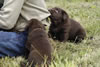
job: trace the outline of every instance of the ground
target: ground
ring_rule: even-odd
[[[53,61],[50,66],[51,67],[100,67],[100,1],[94,0],[96,1],[89,0],[89,1],[90,2],[86,2],[84,1],[88,1],[88,0],[83,1],[85,0],[80,1],[76,0],[47,0],[47,4],[48,8],[54,7],[56,6],[62,8],[67,11],[70,17],[80,22],[80,23],[85,29],[87,33],[87,38],[80,43],[79,44],[71,43],[72,42],[61,43],[57,41],[53,41],[51,38],[50,40],[52,43],[52,45],[54,49],[53,57],[54,55]],[[20,61],[26,60],[22,57],[12,58],[7,57],[5,58],[0,59],[0,67],[20,67],[19,64],[20,66]],[[91,38],[92,36],[92,40]]]

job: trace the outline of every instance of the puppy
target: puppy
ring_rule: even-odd
[[[69,18],[68,20],[69,17],[67,13],[61,9],[57,8],[53,8],[49,10],[51,14],[50,18],[51,22],[50,28],[49,29],[49,33],[50,35],[54,40],[58,40],[62,42],[63,41],[67,41],[69,36],[70,27]]]
[[[55,8],[49,9],[49,10],[51,14],[50,18],[51,22],[50,29],[49,27],[49,32],[48,32],[51,37],[56,40],[63,42],[70,40],[70,41],[74,41],[75,43],[80,42],[82,42],[80,41],[84,39],[85,36],[86,38],[86,33],[83,27],[76,21],[70,18],[69,17],[67,13],[67,11],[66,13],[63,9],[56,7]]]
[[[39,66],[40,67],[41,67],[41,64],[43,64],[45,60],[45,55],[47,58],[47,63],[46,61],[47,65],[50,64],[51,60],[51,51],[52,53],[51,45],[49,41],[48,36],[44,29],[45,29],[43,24],[39,21],[35,19],[33,19],[29,21],[29,24],[27,29],[28,31],[28,38],[26,43],[26,47],[29,51],[29,53],[28,60],[29,64],[32,64],[32,67],[35,65],[33,64],[38,64]]]

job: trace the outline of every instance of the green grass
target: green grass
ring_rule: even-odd
[[[80,23],[85,29],[87,33],[87,37],[89,37],[93,36],[93,39],[91,40],[87,38],[80,43],[79,44],[71,43],[72,42],[61,43],[57,41],[53,41],[51,38],[50,40],[52,43],[53,49],[54,47],[53,51],[54,49],[53,57],[54,57],[52,62],[50,66],[51,67],[100,67],[100,1],[94,0],[88,0],[90,2],[85,2],[86,0],[67,0],[69,1],[65,0],[48,0],[47,3],[48,8],[51,8],[56,6],[62,8],[68,12],[69,16],[74,19],[80,22]],[[24,58],[20,57],[16,58],[11,58],[8,57],[0,59],[0,67],[20,67],[19,65],[21,61],[24,61]]]

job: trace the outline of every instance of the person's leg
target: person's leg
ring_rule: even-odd
[[[25,45],[25,43],[27,39],[27,32],[22,32],[18,33],[14,32],[8,32],[0,31],[0,57],[11,56],[9,57],[18,56],[25,55],[26,51],[25,53],[26,50]]]
[[[0,29],[10,29],[14,27],[19,16],[23,5],[25,1],[26,0],[4,0],[4,4],[0,11]]]
[[[0,57],[11,56],[19,56],[24,54],[25,53],[24,49],[25,51],[25,44],[26,36],[22,31],[21,33],[11,32],[0,31]],[[17,20],[19,16],[23,5],[26,0],[4,0],[4,4],[0,11],[0,29],[11,29],[15,25]]]

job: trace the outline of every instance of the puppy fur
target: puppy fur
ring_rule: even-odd
[[[35,19],[33,19],[29,21],[30,25],[29,23],[27,30],[28,30],[28,38],[26,43],[26,47],[29,51],[28,61],[30,65],[32,62],[32,67],[35,65],[33,64],[38,64],[39,66],[40,67],[41,67],[41,64],[44,63],[44,58],[46,55],[47,59],[47,64],[50,64],[51,60],[51,54],[52,50],[51,49],[51,45],[49,41],[48,36],[44,29],[44,25],[39,21]]]
[[[49,30],[48,34],[49,32],[49,36],[50,36],[54,39],[62,42],[69,41],[67,40],[73,41],[77,43],[78,42],[82,42],[80,41],[84,39],[85,36],[86,38],[86,33],[83,27],[76,21],[70,18],[69,17],[67,13],[68,12],[66,12],[62,9],[57,7],[53,7],[55,8],[49,9],[50,14],[51,13],[50,17],[51,23]]]

